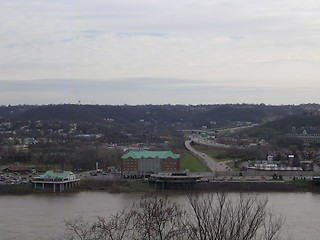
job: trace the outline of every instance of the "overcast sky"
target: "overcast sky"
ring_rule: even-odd
[[[62,103],[119,104],[200,104],[233,103],[296,104],[305,103],[319,103],[320,81],[320,0],[314,0],[118,0],[0,0],[0,104],[37,104]]]

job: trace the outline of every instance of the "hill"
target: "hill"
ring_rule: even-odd
[[[209,128],[223,126],[230,124],[232,125],[236,122],[245,122],[260,123],[284,117],[303,113],[304,106],[294,106],[290,105],[278,106],[239,104],[211,105],[136,105],[138,106],[120,105],[116,106],[110,105],[85,105],[63,104],[61,105],[31,105],[9,106],[0,106],[0,119],[5,120],[14,120],[18,121],[35,120],[49,120],[68,121],[91,122],[102,122],[108,119],[122,124],[135,123],[141,121],[160,124],[182,126],[185,128],[198,128],[205,125]]]

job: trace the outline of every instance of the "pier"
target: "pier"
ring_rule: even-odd
[[[80,180],[76,178],[75,174],[69,171],[48,171],[44,174],[38,177],[34,177],[31,181],[35,188],[45,189],[49,188],[53,190],[53,192],[62,192],[67,189],[72,188],[78,185]]]

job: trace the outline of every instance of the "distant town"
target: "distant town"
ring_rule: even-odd
[[[173,105],[109,106],[103,105],[65,105],[21,106],[0,106],[0,185],[31,185],[35,188],[42,189],[52,188],[56,192],[79,186],[79,181],[84,179],[88,180],[147,179],[157,187],[172,188],[183,188],[188,184],[194,185],[199,182],[225,182],[248,181],[254,182],[277,181],[302,181],[317,182],[320,174],[320,106],[315,104],[292,106],[277,106],[238,104],[232,105],[199,105],[195,106]]]

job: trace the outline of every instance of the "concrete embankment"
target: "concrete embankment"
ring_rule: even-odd
[[[199,190],[227,191],[258,191],[256,192],[263,191],[284,191],[282,192],[289,191],[301,191],[320,192],[320,186],[316,185],[312,182],[306,181],[294,181],[290,182],[274,181],[275,182],[270,181],[266,182],[208,182],[198,183],[195,187]]]
[[[204,191],[250,191],[254,192],[269,191],[294,192],[295,191],[316,192],[320,192],[320,185],[316,185],[315,183],[308,181],[292,181],[288,182],[276,181],[255,182],[245,181],[229,181],[221,182],[215,181],[217,182],[204,182],[198,183],[193,186],[193,189]],[[149,186],[147,181],[139,180],[129,180],[107,181],[96,181],[91,180],[87,181],[83,181],[78,187],[72,189],[68,189],[68,192],[93,190],[93,191],[122,192],[146,192],[154,190],[154,186]],[[0,185],[0,194],[25,194],[51,192],[50,189],[34,189],[31,184],[27,184],[23,185]],[[173,188],[165,188],[176,191],[183,188]]]
[[[63,192],[75,192],[91,190],[92,191],[104,191],[113,193],[126,192],[145,192],[153,190],[149,186],[147,181],[141,180],[93,180],[88,179],[84,180],[81,180],[79,185],[73,188],[67,189]],[[21,194],[38,193],[42,193],[44,192],[49,193],[53,192],[52,188],[43,188],[45,189],[39,188],[35,189],[32,184],[0,184],[0,194]]]
[[[118,180],[91,180],[85,179],[87,180],[81,180],[79,187],[76,189],[83,190],[99,190],[106,191],[114,193],[123,192],[146,192],[152,190],[149,186],[147,181],[140,179],[134,179],[126,180],[122,179]]]
[[[3,194],[20,194],[33,193],[34,191],[31,184],[26,184],[22,185],[18,184],[1,184],[0,187],[0,195]]]

